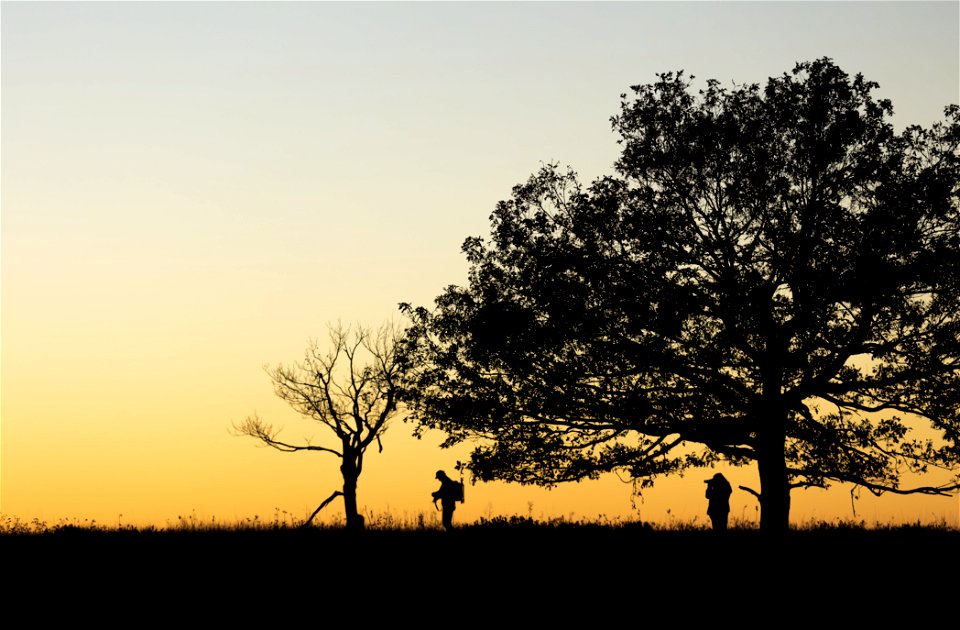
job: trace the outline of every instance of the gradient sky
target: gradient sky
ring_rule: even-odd
[[[0,514],[26,519],[168,524],[183,516],[229,521],[306,516],[338,486],[338,460],[314,453],[283,454],[230,434],[230,425],[253,413],[284,427],[287,439],[324,435],[277,400],[262,366],[299,360],[310,337],[321,337],[328,322],[376,324],[398,316],[398,302],[429,305],[445,286],[465,280],[464,237],[487,234],[490,211],[545,161],[570,165],[586,182],[608,171],[619,152],[609,121],[630,85],[655,81],[655,73],[674,69],[727,83],[761,82],[790,70],[796,62],[825,56],[881,85],[876,94],[893,100],[896,125],[930,124],[960,98],[960,2],[387,2],[1,2],[2,46],[2,405]],[[549,517],[706,521],[702,470],[668,481],[631,502],[631,486],[614,477],[550,491],[498,484],[470,486],[456,520],[515,514]],[[408,425],[397,421],[384,436],[384,452],[368,456],[358,496],[366,511],[401,519],[438,518],[429,500],[437,467],[450,470],[463,451],[441,451],[439,434],[414,441]],[[960,499],[851,495],[849,486],[833,490],[793,492],[792,522],[821,519],[959,523]],[[757,520],[756,501],[745,492],[734,492],[731,517]],[[728,472],[731,482],[757,487],[755,468]]]

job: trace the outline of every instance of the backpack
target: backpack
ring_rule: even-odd
[[[457,502],[463,503],[465,499],[464,486],[463,481],[452,481],[452,491],[453,499]]]

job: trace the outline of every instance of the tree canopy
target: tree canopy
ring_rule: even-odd
[[[469,265],[468,284],[444,289],[431,308],[402,305],[412,322],[404,351],[415,367],[406,396],[418,426],[445,430],[450,444],[478,438],[469,466],[476,477],[549,485],[619,471],[647,484],[658,476],[717,463],[757,464],[762,530],[788,529],[790,489],[847,482],[875,491],[949,493],[958,486],[900,487],[901,474],[960,463],[960,106],[947,105],[942,122],[894,131],[891,102],[872,96],[878,85],[823,59],[803,63],[764,84],[723,85],[710,79],[699,90],[683,71],[658,74],[655,83],[633,86],[611,123],[623,150],[612,174],[584,186],[573,171],[547,164],[494,207],[489,238],[468,237],[462,247]]]

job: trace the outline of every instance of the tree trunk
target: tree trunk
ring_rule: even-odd
[[[765,533],[776,534],[786,533],[789,529],[790,492],[785,453],[785,436],[786,413],[781,410],[772,410],[766,419],[769,423],[758,436],[758,447],[757,460],[761,491],[760,496],[761,511],[760,516],[760,530]]]
[[[783,533],[789,531],[790,492],[783,458],[782,454],[778,462],[774,456],[758,457],[758,463],[761,491],[760,504],[761,502],[760,531],[767,533]]]
[[[345,453],[341,469],[343,480],[343,499],[347,530],[362,530],[364,527],[364,518],[359,514],[357,506],[357,483],[359,475],[354,458],[350,457]]]

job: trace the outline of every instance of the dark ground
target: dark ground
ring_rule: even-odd
[[[577,625],[657,618],[707,622],[713,617],[741,627],[774,611],[764,628],[813,624],[876,621],[884,628],[898,620],[932,626],[940,611],[955,615],[960,595],[960,531],[938,528],[809,530],[772,538],[744,529],[723,533],[581,526],[560,527],[508,525],[499,527],[467,527],[451,533],[433,530],[344,532],[336,529],[235,531],[95,531],[68,528],[41,534],[0,534],[5,614],[21,605],[48,614],[108,615],[122,609],[155,618],[159,624],[237,621],[327,625],[342,615],[360,621],[441,623],[445,617],[468,625]],[[37,610],[36,595],[45,601]]]

